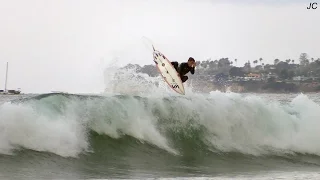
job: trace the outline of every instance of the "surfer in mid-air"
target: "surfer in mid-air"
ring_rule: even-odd
[[[179,67],[178,62],[174,61],[175,62],[171,62],[171,63],[179,74],[180,77],[183,83],[188,80],[188,76],[185,76],[185,73],[186,75],[189,71],[192,75],[193,73],[194,75],[195,69],[196,64],[194,58],[190,57],[187,62],[182,62]]]

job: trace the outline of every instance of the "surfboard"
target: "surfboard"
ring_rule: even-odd
[[[155,49],[153,45],[152,44],[153,50],[153,58],[158,70],[167,84],[168,84],[171,89],[180,94],[185,95],[185,92],[183,84],[180,78],[178,73],[173,66],[169,60],[159,51]]]

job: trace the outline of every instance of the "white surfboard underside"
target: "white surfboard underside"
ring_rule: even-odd
[[[177,72],[174,68],[170,61],[160,52],[156,50],[153,52],[154,62],[155,62],[158,69],[164,79],[171,88],[178,93],[184,95],[185,93],[184,87],[180,78]]]

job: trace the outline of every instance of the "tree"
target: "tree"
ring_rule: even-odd
[[[308,56],[307,53],[301,53],[300,56],[299,61],[300,59],[300,64],[301,66],[305,66],[309,64]]]
[[[230,62],[228,58],[221,58],[218,63],[218,67],[222,67],[221,68],[225,67],[229,67],[230,66]]]
[[[251,69],[251,65],[249,60],[247,63],[245,63],[243,68],[245,72],[249,72]]]
[[[259,65],[255,66],[255,71],[258,72],[262,70],[263,70],[263,66],[262,65]]]
[[[209,64],[209,68],[213,69],[215,67],[214,62],[215,61],[210,61]]]
[[[206,61],[203,61],[200,66],[204,68],[208,68],[207,67],[208,63],[207,65]]]
[[[287,69],[282,69],[279,75],[280,78],[284,80],[288,79],[289,76],[288,71]]]
[[[283,79],[287,79],[288,74],[289,64],[286,62],[280,61],[282,62],[279,62],[276,66],[276,72],[280,78],[282,75],[282,77],[285,75],[281,74],[285,72],[282,70],[286,70],[286,77]]]
[[[289,68],[289,64],[286,62],[280,61],[282,62],[279,62],[276,66],[276,68],[283,69],[288,69]]]
[[[285,61],[289,64],[291,61],[291,59],[288,59]]]
[[[292,79],[295,75],[294,71],[288,71],[288,79],[292,80]]]
[[[245,74],[242,70],[241,68],[237,67],[232,67],[229,71],[229,75],[233,77],[239,76],[240,77],[244,77],[245,75]]]
[[[259,59],[261,65],[261,63],[263,60],[264,59],[260,58]]]
[[[279,59],[275,59],[274,61],[274,65],[276,65],[281,61]]]

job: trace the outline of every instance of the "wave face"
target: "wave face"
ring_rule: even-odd
[[[302,162],[320,166],[320,139],[320,107],[318,103],[302,94],[287,102],[273,101],[253,95],[243,95],[230,93],[213,92],[209,95],[196,94],[192,96],[148,97],[118,95],[102,96],[86,96],[66,94],[46,94],[5,103],[0,106],[0,154],[13,155],[17,152],[29,150],[53,154],[64,157],[71,157],[83,161],[93,160],[109,162],[122,160],[128,163],[129,159],[134,159],[135,165],[145,166],[146,157],[150,158],[159,167],[165,168],[168,162],[188,165],[188,163],[203,163],[208,165],[219,164],[224,164],[229,167],[240,158],[244,161],[268,157],[275,157],[300,161],[302,156],[308,156]],[[271,160],[267,158],[262,161]]]

